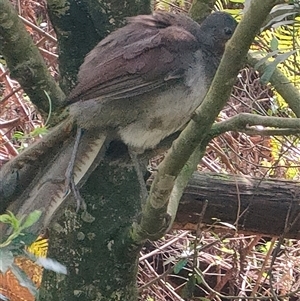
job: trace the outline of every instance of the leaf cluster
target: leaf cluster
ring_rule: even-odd
[[[66,267],[53,259],[41,257],[39,252],[38,243],[35,242],[37,238],[36,236],[27,231],[30,227],[38,221],[41,215],[41,211],[36,210],[25,216],[20,217],[22,218],[17,218],[13,213],[9,211],[5,214],[0,215],[0,222],[9,226],[12,232],[4,241],[0,243],[0,276],[5,274],[10,270],[16,278],[21,286],[26,287],[33,296],[36,296],[38,292],[37,288],[33,282],[24,270],[22,270],[16,262],[16,258],[20,257],[28,263],[28,265],[32,265],[36,264],[42,267],[59,273],[66,274],[67,272]],[[45,248],[49,248],[47,244]],[[6,277],[10,277],[8,273]]]

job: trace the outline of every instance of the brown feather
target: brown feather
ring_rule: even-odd
[[[177,25],[173,25],[164,18],[165,14],[160,13],[150,16],[140,16],[130,19],[130,23],[126,26],[117,30],[102,41],[89,53],[80,69],[78,76],[78,84],[72,92],[69,97],[70,102],[101,97],[110,98],[124,98],[141,94],[146,91],[150,91],[163,85],[168,81],[178,79],[184,66],[193,61],[192,54],[199,46],[195,37],[188,31]],[[196,24],[191,20],[192,24]],[[176,73],[176,77],[172,76]]]

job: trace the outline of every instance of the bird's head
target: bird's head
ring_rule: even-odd
[[[208,16],[200,25],[197,35],[197,39],[199,40],[201,47],[206,49],[216,55],[222,55],[225,49],[225,45],[227,41],[231,38],[237,25],[236,20],[229,14],[225,12],[215,12]]]

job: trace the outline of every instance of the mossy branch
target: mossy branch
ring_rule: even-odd
[[[170,150],[159,167],[158,171],[151,188],[149,197],[143,210],[141,221],[133,230],[133,236],[135,240],[140,241],[149,238],[155,239],[161,237],[169,226],[170,218],[167,213],[168,201],[176,179],[182,169],[200,143],[202,142],[200,149],[209,141],[204,139],[206,138],[215,119],[225,104],[229,97],[237,75],[244,62],[250,47],[258,31],[272,8],[279,1],[273,0],[253,0],[243,19],[237,28],[232,38],[228,43],[223,57],[213,82],[201,106],[197,109],[194,117],[183,131],[180,136],[173,144]]]
[[[49,101],[44,91],[47,92],[51,99],[53,109],[60,107],[66,97],[49,72],[45,63],[38,49],[34,44],[32,39],[26,30],[16,11],[8,0],[0,0],[0,52],[4,57],[12,77],[18,81],[31,100],[37,107],[45,112],[49,112]]]
[[[276,117],[262,116],[246,113],[240,113],[227,120],[214,124],[211,129],[210,137],[212,138],[218,136],[223,133],[230,131],[243,132],[248,134],[265,135],[267,131],[269,135],[280,135],[296,134],[300,132],[300,119],[296,118],[288,118]],[[266,128],[261,130],[253,128],[255,126],[262,126]]]

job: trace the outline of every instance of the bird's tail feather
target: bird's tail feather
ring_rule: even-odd
[[[32,233],[38,233],[40,229],[45,227],[48,225],[55,213],[65,200],[68,194],[68,187],[65,186],[65,174],[70,161],[74,145],[74,137],[69,137],[60,150],[47,165],[47,166],[38,172],[35,179],[22,195],[8,208],[19,216],[27,215],[34,210],[38,210],[42,211],[42,215],[38,222],[30,229]],[[99,162],[99,154],[103,156],[105,152],[107,138],[105,134],[101,134],[97,137],[89,137],[88,134],[82,136],[76,157],[73,174],[75,185],[82,183],[93,170],[96,166],[95,161],[97,157]]]

